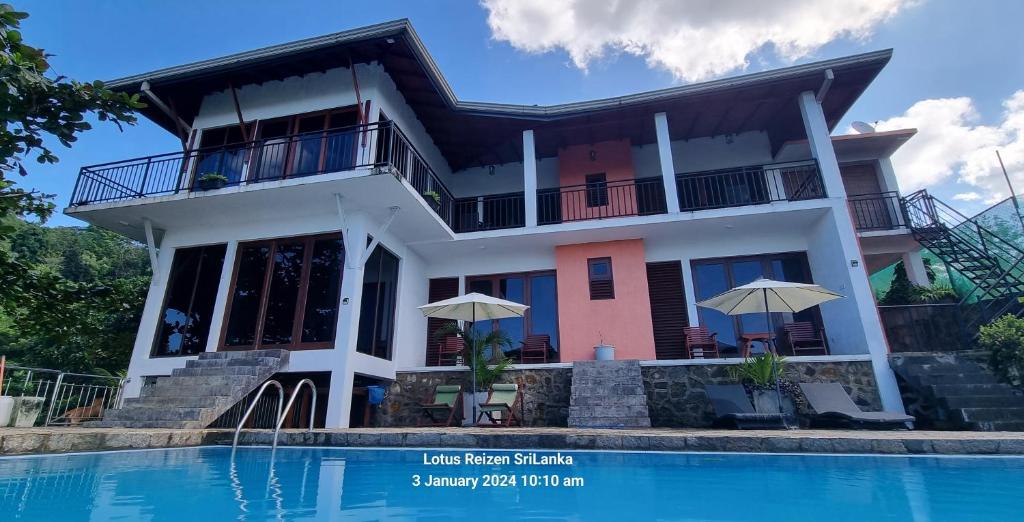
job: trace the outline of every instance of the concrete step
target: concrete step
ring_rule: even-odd
[[[1010,421],[1024,421],[1024,407],[993,407],[991,408],[965,408],[957,410],[961,421],[968,423],[975,422]]]
[[[1015,389],[1009,384],[954,384],[928,385],[927,388],[937,397],[961,396],[980,395],[993,395],[1016,396]]]
[[[247,389],[246,387],[231,385],[196,385],[187,387],[175,386],[162,386],[158,384],[145,389],[144,397],[185,398],[199,396],[224,396],[233,397],[239,395],[240,391]]]
[[[591,396],[575,396],[571,398],[572,404],[579,406],[602,406],[606,405],[627,406],[646,406],[647,402],[646,395],[608,396],[596,395]]]
[[[195,367],[177,368],[172,371],[172,376],[194,376],[192,377],[207,376],[241,375],[248,376],[257,376],[265,372],[265,367],[253,365],[251,366],[231,366],[209,367]]]
[[[234,358],[200,359],[190,360],[186,362],[186,368],[219,368],[235,366],[270,367],[275,367],[281,364],[281,359],[270,357],[253,357],[249,358],[241,357]]]
[[[206,427],[201,422],[191,421],[176,421],[172,420],[150,421],[126,420],[118,421],[98,421],[85,423],[86,427],[114,428],[153,429],[159,429],[163,428],[170,429],[201,429]]]
[[[259,376],[251,375],[229,375],[217,374],[219,375],[197,376],[187,376],[175,375],[159,378],[155,384],[151,387],[152,389],[165,388],[186,388],[192,386],[202,385],[209,386],[221,386],[251,387],[257,381],[263,381]]]
[[[1020,431],[1024,431],[1024,420],[1019,421],[992,421],[971,423],[967,425],[968,428],[975,431],[1011,431],[1015,432]]]
[[[206,408],[172,408],[157,406],[134,405],[132,406],[126,406],[119,410],[111,410],[109,413],[110,417],[105,420],[134,420],[157,421],[171,420],[192,421],[202,420],[205,412],[210,410]]]
[[[287,361],[290,353],[286,350],[276,349],[268,349],[264,350],[248,350],[212,352],[204,352],[198,355],[198,360],[225,359],[250,358],[274,358],[282,361]]]
[[[591,417],[575,419],[570,418],[569,427],[578,428],[650,428],[650,422],[648,417],[627,419],[616,417],[605,417],[591,416]]]
[[[1024,407],[1024,397],[1008,395],[968,395],[964,396],[949,396],[940,398],[939,402],[951,409],[978,408],[1013,408]]]
[[[995,376],[989,373],[933,373],[916,377],[922,385],[962,384],[999,384]]]

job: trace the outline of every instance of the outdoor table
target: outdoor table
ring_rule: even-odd
[[[741,355],[745,358],[749,357],[752,343],[759,342],[763,344],[766,352],[771,350],[771,345],[770,341],[772,337],[771,332],[748,332],[740,335],[739,338]]]

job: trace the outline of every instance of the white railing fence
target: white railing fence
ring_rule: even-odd
[[[36,424],[51,425],[78,425],[83,422],[102,419],[105,411],[123,407],[123,389],[127,379],[117,376],[66,372],[50,369],[7,365],[2,390],[3,395],[18,397],[36,397],[44,399],[42,414]]]

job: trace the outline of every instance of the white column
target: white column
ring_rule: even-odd
[[[852,219],[846,204],[846,195],[827,125],[820,105],[811,91],[805,91],[798,96],[798,104],[813,157],[817,159],[827,194],[832,202],[831,216],[826,216],[820,230],[822,234],[808,252],[813,267],[815,258],[822,257],[821,261],[826,263],[815,277],[824,272],[831,276],[831,281],[818,281],[823,284],[838,283],[840,287],[834,288],[847,298],[822,305],[821,309],[826,321],[826,333],[831,325],[852,335],[845,336],[845,343],[864,343],[871,358],[872,367],[884,409],[902,412],[904,408],[896,380],[889,364],[889,351],[868,277]],[[829,249],[829,255],[814,250]]]
[[[329,366],[331,377],[325,428],[348,428],[354,379],[352,360],[356,346],[364,269],[360,259],[367,245],[367,219],[361,214],[349,213],[344,220],[347,230],[343,231],[345,247],[345,264],[343,270],[341,290],[341,299],[338,314],[335,345]]]
[[[221,327],[226,320],[227,304],[233,276],[233,271],[239,242],[235,240],[227,242],[225,255],[211,319],[211,323],[205,352],[216,352],[219,346]]]
[[[815,98],[815,93],[808,90],[799,95],[798,102],[806,133],[812,155],[818,162],[825,188],[828,197],[846,199],[846,194],[838,164],[832,145],[829,130],[820,105]]]
[[[902,258],[906,273],[910,282],[918,286],[932,286],[928,278],[926,270],[920,250],[903,253]]]
[[[680,212],[678,193],[676,186],[675,170],[673,160],[671,148],[671,143],[666,112],[655,113],[655,124],[660,165],[667,205],[667,209],[669,213],[676,213]]]
[[[533,130],[525,130],[523,133],[523,163],[525,214],[525,227],[537,227],[537,162]]]
[[[880,187],[883,192],[898,192],[899,190],[898,182],[890,158],[879,158],[878,163],[880,178]]]

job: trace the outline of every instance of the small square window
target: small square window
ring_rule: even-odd
[[[589,287],[591,300],[597,300],[614,299],[614,284],[612,270],[612,264],[610,256],[601,258],[594,258],[588,259],[588,267]]]
[[[608,190],[606,174],[602,173],[590,174],[585,177],[586,195],[586,201],[587,207],[596,207],[608,205]]]

